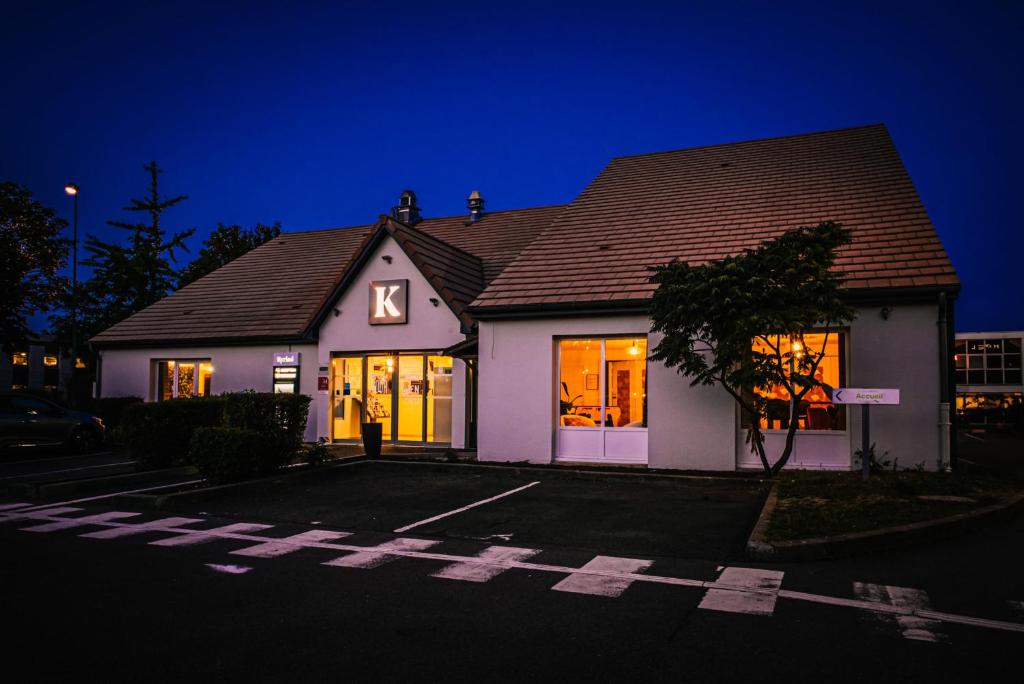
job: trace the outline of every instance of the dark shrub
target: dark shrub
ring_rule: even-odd
[[[260,466],[261,472],[268,472],[291,462],[301,449],[308,418],[308,410],[311,398],[300,394],[278,394],[245,391],[222,395],[225,400],[224,426],[259,433],[271,450],[265,457],[268,461]]]
[[[203,398],[177,399],[153,403],[132,404],[125,407],[121,415],[120,435],[131,456],[137,459],[141,468],[162,468],[190,463],[188,454],[190,441],[196,429],[222,425],[225,399],[221,397],[201,397]]]
[[[143,399],[139,397],[125,396],[121,397],[106,397],[93,400],[87,410],[101,419],[106,427],[108,436],[121,424],[121,417],[126,407],[135,404],[143,403]]]
[[[223,427],[201,427],[195,430],[190,442],[189,455],[201,474],[213,485],[240,481],[260,474],[260,462],[266,460],[271,448],[260,434],[254,431]]]

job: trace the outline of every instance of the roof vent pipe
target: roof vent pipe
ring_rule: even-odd
[[[467,205],[470,212],[470,223],[475,222],[480,219],[484,209],[484,198],[478,190],[473,190],[467,199]]]
[[[406,189],[401,193],[398,205],[392,208],[391,213],[392,217],[408,225],[413,225],[421,221],[420,211],[417,205],[416,196],[412,190]]]

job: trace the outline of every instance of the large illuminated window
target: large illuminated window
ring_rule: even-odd
[[[846,430],[846,412],[844,406],[831,403],[829,388],[844,387],[846,383],[845,354],[845,334],[841,332],[830,332],[827,336],[823,333],[806,333],[800,340],[784,336],[770,336],[765,340],[755,340],[751,349],[766,354],[775,354],[777,350],[784,360],[792,355],[794,359],[801,359],[808,351],[814,355],[823,354],[814,375],[819,385],[815,385],[802,398],[796,412],[797,428],[803,430]],[[761,429],[789,429],[792,397],[783,385],[774,385],[767,388],[756,388],[756,392],[767,399],[766,415],[761,417]]]
[[[957,339],[955,348],[956,383],[963,385],[1019,385],[1022,381],[1021,359],[1022,342],[1019,338]]]
[[[645,336],[621,338],[593,338],[561,340],[559,344],[559,426],[566,428],[643,428],[647,426],[646,398],[646,370],[647,344]]]
[[[156,400],[161,401],[177,398],[190,398],[211,395],[212,378],[214,369],[210,360],[186,359],[188,360],[165,360],[156,362]]]

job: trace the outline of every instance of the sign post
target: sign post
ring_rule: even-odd
[[[857,404],[862,405],[862,475],[864,480],[869,479],[870,469],[870,449],[871,445],[870,436],[870,408],[871,404],[890,405],[898,405],[900,401],[900,389],[839,388],[834,388],[831,401],[835,404]]]

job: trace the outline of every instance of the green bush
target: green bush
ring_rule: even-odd
[[[240,481],[259,475],[261,462],[266,462],[272,449],[266,442],[261,434],[254,431],[225,427],[199,427],[192,436],[189,448],[189,456],[201,474],[210,483],[215,485]]]
[[[222,395],[225,400],[224,426],[251,431],[259,434],[271,448],[270,462],[260,468],[263,473],[291,462],[301,449],[308,418],[308,409],[312,398],[301,394],[278,394],[245,391]]]
[[[189,445],[194,432],[199,428],[218,426],[223,422],[225,399],[221,397],[203,397],[201,398],[176,399],[159,402],[132,404],[125,407],[121,414],[120,437],[132,457],[137,459],[139,467],[151,469],[189,464]]]

